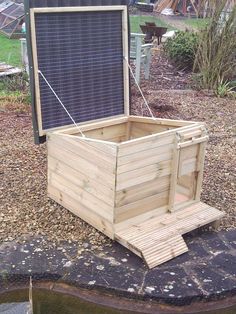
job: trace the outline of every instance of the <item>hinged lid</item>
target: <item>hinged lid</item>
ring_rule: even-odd
[[[104,119],[116,116],[127,115],[129,110],[129,74],[127,61],[128,57],[128,36],[127,7],[123,5],[114,5],[112,6],[88,6],[70,7],[36,8],[30,9],[30,27],[33,63],[35,100],[37,127],[39,136],[44,136],[48,130],[64,127],[72,124],[71,119],[62,106],[46,82],[44,76],[77,124],[100,119]],[[40,75],[39,70],[44,75]]]

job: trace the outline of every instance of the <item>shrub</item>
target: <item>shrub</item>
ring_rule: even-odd
[[[232,11],[225,16],[224,12],[227,0],[222,0],[220,5],[216,6],[213,10],[211,20],[206,30],[202,31],[200,35],[198,51],[197,50],[195,62],[194,70],[199,72],[201,75],[201,85],[206,89],[211,89],[215,91],[220,88],[221,92],[222,92],[229,87],[221,83],[232,80],[234,77],[236,69],[236,42],[235,38],[236,28],[236,6],[233,7]]]
[[[198,36],[196,33],[188,31],[178,31],[173,38],[168,38],[164,45],[164,50],[168,57],[178,68],[191,70],[193,67],[195,56],[197,50],[198,42]]]

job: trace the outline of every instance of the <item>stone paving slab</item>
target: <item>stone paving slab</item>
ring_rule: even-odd
[[[236,295],[236,229],[231,231],[209,232],[196,235],[196,233],[190,234],[184,237],[190,250],[186,253],[153,269],[149,270],[142,260],[115,241],[111,246],[98,251],[90,250],[91,245],[87,243],[83,244],[84,249],[81,250],[81,244],[64,242],[59,245],[48,241],[44,237],[28,238],[22,243],[13,242],[0,244],[0,290],[28,282],[31,275],[34,282],[47,280],[66,283],[80,287],[108,292],[118,295],[138,299],[152,299],[169,304],[178,305],[185,305],[198,300],[215,300],[223,297]]]

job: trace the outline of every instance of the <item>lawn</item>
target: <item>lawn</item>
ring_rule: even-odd
[[[18,39],[9,39],[6,37],[0,34],[0,62],[5,62],[11,65],[17,66],[21,67],[21,61],[20,44],[20,40]]]
[[[191,19],[187,19],[183,22],[188,25],[191,26],[196,29],[204,29],[206,27],[210,20],[209,18],[204,18],[206,19],[200,18],[189,18]]]
[[[172,27],[156,17],[152,16],[145,16],[142,15],[138,16],[130,16],[130,22],[131,32],[137,33],[141,33],[141,30],[139,26],[141,24],[145,24],[145,22],[155,22],[157,26],[164,27],[166,27],[170,29],[173,29],[173,27]]]

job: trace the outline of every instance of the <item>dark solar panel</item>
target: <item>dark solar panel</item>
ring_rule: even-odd
[[[122,33],[122,11],[96,11],[96,7],[94,12],[35,13],[36,38],[38,61],[38,66],[49,82],[73,118],[77,123],[122,114],[124,114],[123,54]],[[66,113],[41,76],[40,78],[40,92],[43,130],[45,129],[72,124],[71,120]]]

